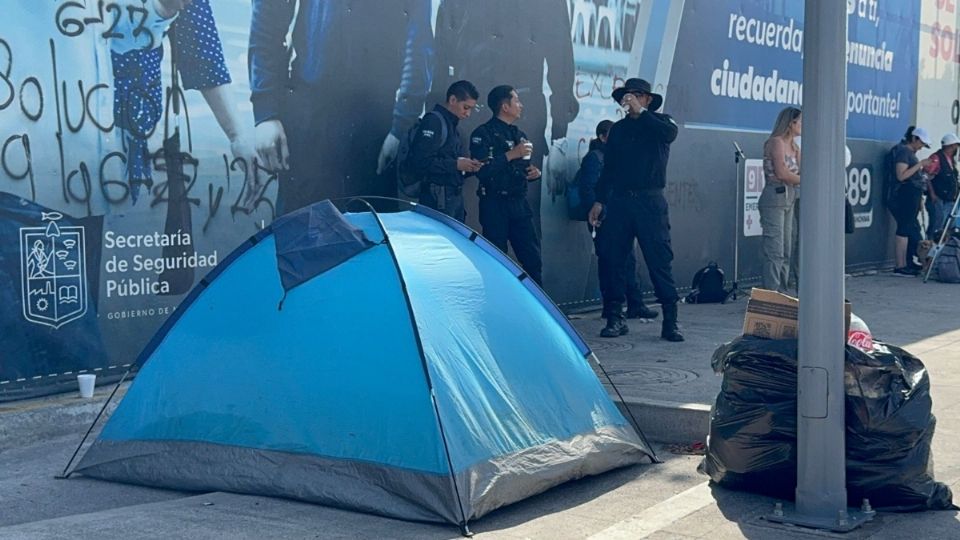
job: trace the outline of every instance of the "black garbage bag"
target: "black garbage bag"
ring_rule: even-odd
[[[849,504],[858,506],[862,498],[868,498],[874,507],[894,511],[953,509],[951,489],[933,479],[931,447],[935,424],[930,396],[929,377],[921,361],[900,348],[877,342],[871,353],[847,346],[845,370],[847,485]],[[722,346],[714,353],[713,368],[724,377],[712,414],[707,452],[700,469],[719,485],[793,500],[796,484],[797,340],[768,340],[746,336]]]
[[[796,486],[797,376],[797,340],[771,340],[744,336],[718,348],[712,358],[713,370],[723,375],[721,388],[711,413],[707,452],[699,469],[718,484],[732,489],[743,490],[786,499],[792,498]]]
[[[869,498],[873,506],[892,511],[911,511],[929,509],[954,509],[950,487],[934,480],[931,448],[936,421],[932,411],[929,374],[921,361],[900,347],[876,342],[870,354],[848,345],[846,353],[845,382],[847,487],[849,498],[853,501]]]

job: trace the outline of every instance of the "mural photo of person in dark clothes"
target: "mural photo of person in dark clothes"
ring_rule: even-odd
[[[533,145],[532,164],[542,169],[543,157],[550,151],[546,136],[547,120],[547,103],[544,91],[544,61],[547,66],[546,76],[550,91],[551,142],[566,137],[568,125],[575,119],[579,111],[579,104],[574,94],[575,70],[569,13],[567,0],[483,0],[441,0],[436,19],[434,90],[441,92],[453,81],[463,78],[472,81],[483,94],[507,81],[513,86],[524,105],[524,114],[516,125],[528,134]],[[535,216],[539,216],[541,182],[537,182],[528,192],[527,197]],[[463,132],[470,133],[481,123],[478,117],[462,126]],[[534,221],[539,232],[539,218],[535,217]],[[480,160],[485,156],[472,156]]]
[[[133,204],[138,200],[141,186],[153,187],[153,179],[149,141],[164,113],[164,87],[160,71],[164,60],[163,36],[167,34],[174,57],[182,90],[199,90],[213,113],[222,131],[229,141],[232,156],[250,160],[254,154],[252,147],[245,136],[245,129],[228,90],[232,80],[224,60],[223,49],[209,0],[153,0],[149,5],[144,32],[136,32],[134,26],[135,18],[122,18],[114,33],[123,37],[109,39],[114,86],[114,125],[120,132],[126,157],[126,175]]]
[[[378,174],[378,161],[389,161],[399,142],[421,114],[429,90],[433,38],[430,24],[431,0],[355,0],[253,0],[248,61],[258,156],[266,168],[280,171],[278,213],[286,213],[323,199],[354,195],[396,196],[396,176],[382,163]],[[286,37],[292,22],[294,26],[289,44]],[[376,32],[362,31],[375,24]]]

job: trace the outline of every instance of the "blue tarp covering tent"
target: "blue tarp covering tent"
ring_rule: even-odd
[[[465,528],[467,521],[566,481],[642,461],[654,454],[609,398],[587,361],[590,350],[548,298],[510,259],[467,227],[421,206],[391,214],[341,213],[325,201],[283,217],[239,248],[200,283],[142,353],[137,379],[75,470],[89,477],[186,490],[217,490],[287,497],[411,520],[449,522]]]

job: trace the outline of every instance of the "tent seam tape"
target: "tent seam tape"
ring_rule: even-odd
[[[436,419],[450,473],[450,479],[456,495],[462,521],[461,525],[466,528],[468,522],[452,462],[450,452],[433,385],[430,375],[427,361],[418,327],[415,313],[401,268],[392,244],[388,241],[389,235],[377,211],[366,201],[361,198],[359,200],[366,204],[369,208],[384,236],[384,241],[393,261],[408,310],[411,325],[420,358],[425,379],[433,405]]]

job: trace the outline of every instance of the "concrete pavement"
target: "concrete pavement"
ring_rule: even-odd
[[[0,538],[457,538],[455,528],[402,522],[290,501],[220,493],[197,495],[105,483],[87,479],[54,480],[82,434],[83,426],[65,419],[82,417],[62,412],[78,399],[64,395],[39,402],[0,405]],[[710,486],[695,470],[700,457],[673,454],[660,447],[665,464],[637,466],[567,484],[491,514],[471,525],[479,538],[644,538],[667,539],[712,538],[786,539],[836,536],[774,526],[761,518],[772,509],[774,500]],[[631,334],[611,341],[596,337],[602,324],[596,313],[572,317],[577,328],[585,335],[647,433],[657,440],[688,442],[705,438],[707,413],[721,381],[710,369],[710,357],[716,346],[740,334],[745,300],[725,305],[681,306],[681,319],[688,342],[679,345],[659,340],[659,325],[630,322]],[[934,444],[936,478],[960,491],[960,372],[960,287],[882,274],[847,279],[847,294],[856,313],[867,322],[876,337],[905,347],[923,360],[930,371],[937,428]],[[913,514],[880,514],[874,522],[841,538],[960,538],[958,512],[929,512]],[[31,415],[52,407],[60,413],[41,413],[64,419],[57,435],[43,435],[40,425],[20,441],[9,438],[29,429]],[[13,415],[20,415],[16,430],[7,428]]]

